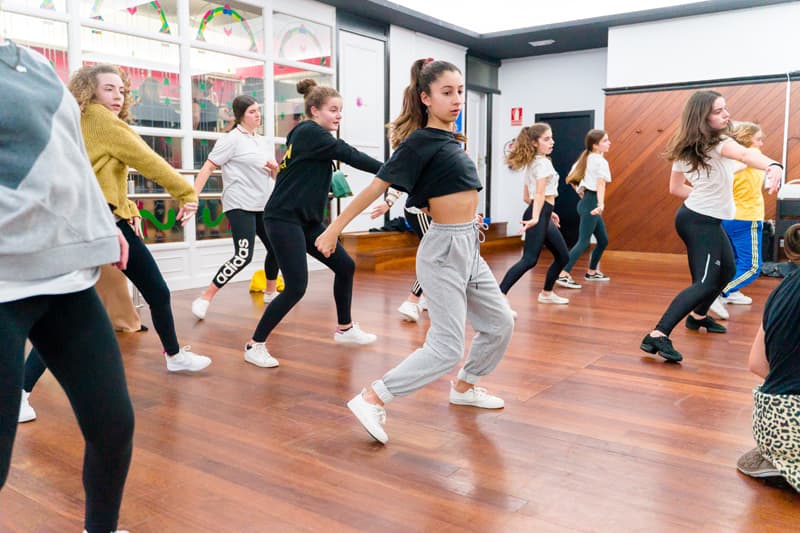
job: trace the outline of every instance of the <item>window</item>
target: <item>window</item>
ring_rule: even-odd
[[[276,61],[286,60],[302,62],[329,67],[331,66],[332,37],[331,27],[323,25],[281,13],[275,13],[273,17],[273,47]]]
[[[302,120],[304,113],[304,101],[303,96],[297,92],[296,85],[298,81],[307,78],[313,79],[320,85],[332,86],[332,79],[331,75],[276,64],[274,72],[275,124],[275,136],[285,138],[294,126]]]
[[[28,16],[2,11],[0,15],[0,32],[19,45],[27,47],[41,54],[49,60],[61,80],[66,83],[69,77],[67,46],[68,41],[67,34],[67,25],[61,22]]]
[[[159,33],[167,35],[177,35],[178,31],[177,16],[177,0],[133,1],[113,1],[81,0],[81,15],[94,20],[137,30],[141,32]]]
[[[263,17],[257,12],[255,7],[239,2],[228,0],[190,0],[190,25],[194,34],[194,40],[236,50],[257,53],[263,53]]]

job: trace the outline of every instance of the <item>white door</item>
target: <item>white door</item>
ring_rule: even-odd
[[[340,128],[340,137],[352,146],[380,161],[384,161],[385,113],[385,57],[384,42],[345,31],[339,31],[339,88],[343,101],[343,116]],[[352,191],[356,196],[375,176],[343,164],[343,169],[346,174]],[[346,232],[364,231],[372,227],[379,227],[383,225],[383,218],[372,221],[367,210],[352,221],[345,230]],[[350,200],[344,198],[341,202],[341,209],[345,208]],[[337,215],[335,206],[333,215]]]
[[[486,213],[486,177],[487,131],[486,94],[467,90],[466,117],[467,152],[477,168],[479,178],[484,188],[480,191],[478,213]]]

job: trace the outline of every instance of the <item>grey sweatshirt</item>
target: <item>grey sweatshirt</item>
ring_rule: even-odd
[[[100,189],[87,156],[80,127],[80,113],[76,101],[59,79],[47,60],[38,54],[11,43],[0,49],[0,98],[0,280],[23,281],[50,278],[77,270],[115,262],[119,259],[119,245],[113,217]],[[14,69],[19,56],[19,63],[28,70],[22,73]]]

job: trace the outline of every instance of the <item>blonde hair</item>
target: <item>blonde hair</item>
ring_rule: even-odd
[[[430,86],[445,72],[454,72],[461,74],[457,66],[449,62],[429,58],[416,60],[412,65],[410,75],[410,84],[404,89],[402,107],[400,115],[387,126],[387,134],[391,146],[394,150],[412,133],[416,130],[426,127],[428,118],[427,109],[422,102],[420,96],[423,92],[430,95]],[[460,133],[456,133],[455,138],[460,142],[466,142],[466,137]]]
[[[527,166],[534,158],[537,154],[535,143],[537,143],[540,137],[551,130],[550,124],[539,122],[527,127],[523,127],[515,140],[511,149],[505,158],[507,165],[513,170],[519,170]]]
[[[735,123],[731,132],[731,136],[740,144],[746,147],[750,147],[753,145],[754,137],[762,130],[759,125],[751,122],[743,122],[745,121]]]
[[[70,79],[68,87],[70,91],[76,99],[82,113],[85,111],[87,105],[95,101],[95,96],[98,85],[97,74],[115,74],[119,76],[123,83],[125,93],[123,103],[120,111],[118,117],[125,122],[129,122],[132,118],[129,111],[132,103],[132,97],[130,87],[130,80],[125,71],[111,64],[97,64],[93,65],[85,65],[75,72]]]
[[[585,175],[588,158],[593,149],[607,135],[606,131],[599,129],[592,129],[586,134],[585,141],[585,148],[579,157],[571,171],[566,178],[566,183],[575,186],[579,185]]]

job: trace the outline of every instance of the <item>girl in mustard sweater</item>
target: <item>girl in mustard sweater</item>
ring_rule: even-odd
[[[177,219],[184,225],[195,216],[198,198],[192,186],[142,140],[127,124],[131,100],[129,94],[130,83],[125,73],[113,65],[100,64],[83,67],[73,75],[68,87],[77,100],[81,110],[81,127],[89,158],[104,195],[130,248],[128,265],[124,273],[138,289],[150,307],[153,324],[160,338],[169,371],[200,371],[211,363],[210,358],[193,353],[188,346],[181,348],[176,335],[170,301],[170,291],[150,252],[141,239],[141,218],[135,203],[127,198],[128,167],[133,167],[143,175],[159,184],[182,204]]]

